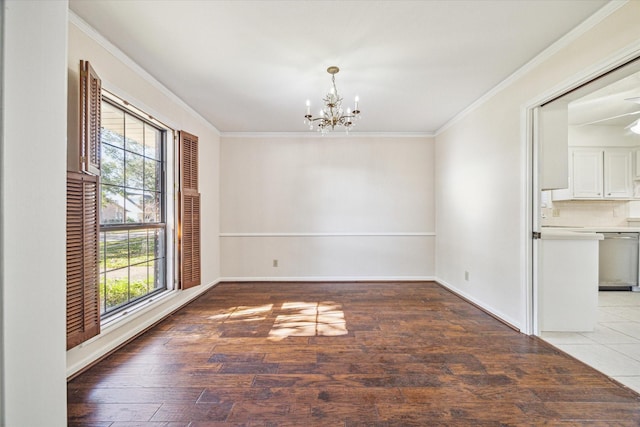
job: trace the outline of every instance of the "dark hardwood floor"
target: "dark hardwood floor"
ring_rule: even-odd
[[[519,334],[433,282],[406,282],[398,283],[222,283],[139,338],[68,383],[68,418],[70,426],[270,426],[329,426],[548,425],[640,426],[640,396],[538,339]]]

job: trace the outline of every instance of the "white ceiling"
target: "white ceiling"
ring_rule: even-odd
[[[591,125],[627,127],[640,117],[640,72],[635,72],[627,77],[617,80],[574,101],[569,104],[569,124],[578,126]]]
[[[347,107],[358,94],[363,117],[355,130],[367,132],[435,132],[458,113],[606,4],[607,0],[557,0],[329,1],[312,1],[70,0],[70,9],[203,116],[221,132],[303,132],[309,130],[303,123],[305,100],[310,99],[313,112],[317,112],[330,83],[326,68],[332,65],[341,67],[335,81]]]

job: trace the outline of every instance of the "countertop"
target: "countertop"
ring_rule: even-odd
[[[594,232],[598,233],[617,232],[621,232],[640,233],[640,227],[626,226],[610,227],[612,226],[591,226],[587,227],[573,226],[542,226],[540,230],[545,231],[559,230],[577,232]]]
[[[604,240],[604,235],[595,231],[576,228],[542,227],[541,230],[541,239],[546,240]]]
[[[640,233],[640,227],[626,226],[610,227],[612,226],[591,226],[587,227],[573,226],[541,226],[541,235],[542,239],[564,240],[601,240],[605,237],[601,233],[614,233],[619,232],[636,233]]]

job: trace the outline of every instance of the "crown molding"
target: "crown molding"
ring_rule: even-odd
[[[95,29],[71,10],[69,10],[69,22],[77,27],[84,33],[111,54],[174,102],[200,120],[220,137],[231,138],[334,138],[343,138],[347,137],[354,138],[364,137],[369,138],[377,137],[398,138],[432,138],[436,134],[431,132],[351,132],[347,135],[341,132],[334,132],[324,135],[317,132],[222,132],[200,114],[122,51],[103,36]],[[116,90],[116,86],[110,85]]]
[[[431,132],[351,132],[348,134],[341,132],[334,132],[323,135],[317,132],[221,132],[220,135],[223,138],[280,138],[278,139],[294,138],[298,139],[303,138],[307,139],[312,138],[372,138],[376,137],[385,138],[431,138],[436,135]]]
[[[456,115],[435,131],[434,135],[437,136],[462,120],[472,112],[481,106],[500,92],[544,62],[594,27],[616,11],[628,3],[630,0],[612,0],[584,21],[528,62]]]
[[[68,15],[69,23],[73,24],[89,37],[101,46],[118,60],[128,67],[168,98],[195,117],[212,130],[217,136],[221,135],[220,131],[211,123],[179,97],[138,64],[121,50],[109,41],[90,25],[71,10],[69,8]]]

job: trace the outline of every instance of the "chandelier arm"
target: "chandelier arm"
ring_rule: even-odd
[[[326,118],[322,117],[319,117],[315,118],[311,118],[307,119],[311,122],[314,122],[319,120],[322,121],[326,121]]]

